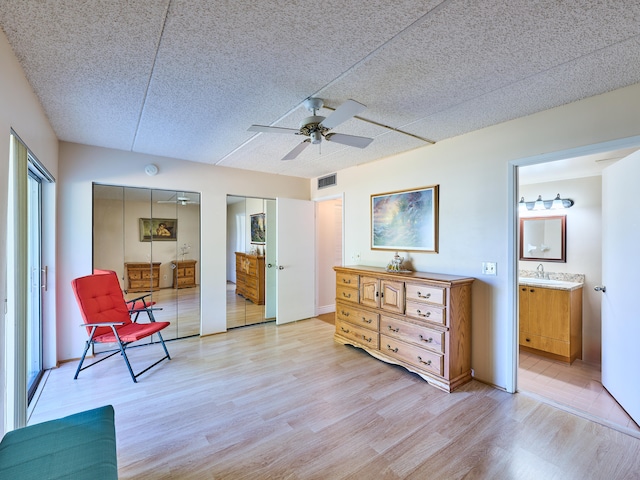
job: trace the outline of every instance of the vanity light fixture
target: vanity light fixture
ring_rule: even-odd
[[[574,205],[574,201],[568,198],[562,199],[559,194],[552,200],[543,200],[540,194],[536,201],[525,201],[523,196],[518,204],[520,213],[523,213],[529,211],[536,211],[554,209],[552,210],[569,208]]]

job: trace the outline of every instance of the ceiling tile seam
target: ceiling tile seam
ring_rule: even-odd
[[[424,121],[434,116],[453,110],[470,101],[479,99],[497,92],[504,89],[514,86],[542,75],[550,72],[558,68],[569,65],[578,61],[626,42],[636,39],[640,39],[640,35],[633,35],[617,42],[607,45],[561,63],[559,63],[548,68],[524,77],[512,82],[500,86],[476,96],[468,98],[460,102],[430,113],[430,114],[398,127],[400,129],[409,127],[414,124]]]
[[[383,50],[422,24],[430,17],[451,3],[454,0],[445,0],[440,3],[404,28],[370,52],[339,75],[311,95],[312,97],[319,95],[324,91],[332,86],[337,82],[341,80],[372,58],[376,56]]]
[[[337,82],[345,77],[358,67],[388,46],[393,42],[412,30],[425,21],[429,17],[453,1],[451,0],[445,0],[417,19],[370,52],[365,56],[342,73],[313,93],[306,98],[313,97],[319,95],[324,91],[329,88]],[[229,152],[221,158],[213,163],[213,165],[218,165],[229,157],[237,152],[252,141],[259,137],[260,133],[256,133],[240,145]],[[272,126],[285,119],[299,108],[305,100],[303,100],[268,125]]]
[[[171,6],[172,0],[168,0],[164,16],[157,43],[152,65],[149,74],[148,80],[145,89],[140,110],[136,124],[135,132],[131,144],[130,151],[133,152],[134,150],[140,128],[141,120],[145,109],[150,87],[154,74],[159,51],[161,46],[164,32],[166,26],[170,8]]]

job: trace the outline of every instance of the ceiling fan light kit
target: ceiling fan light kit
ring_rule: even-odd
[[[344,134],[328,133],[331,129],[352,118],[366,109],[366,106],[353,100],[348,100],[336,109],[327,117],[316,115],[317,110],[323,107],[324,103],[323,99],[308,97],[303,103],[306,109],[310,111],[312,115],[303,119],[297,131],[296,129],[258,125],[252,125],[248,131],[271,133],[291,133],[308,137],[281,159],[284,160],[291,160],[295,158],[310,144],[320,144],[323,139],[344,145],[360,148],[364,148],[372,142],[372,138]]]

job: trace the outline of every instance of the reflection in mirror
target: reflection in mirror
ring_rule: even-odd
[[[158,321],[168,321],[172,325],[163,331],[163,338],[167,340],[200,334],[200,281],[199,274],[200,236],[200,195],[196,193],[94,184],[93,193],[93,269],[116,271],[127,300],[147,295],[146,299],[155,303],[154,317]]]
[[[546,217],[524,217],[520,219],[520,260],[559,262],[566,262],[566,216],[548,216]]]
[[[268,268],[268,252],[270,247],[275,245],[275,240],[268,227],[270,220],[268,202],[275,202],[273,200],[228,195],[227,201],[227,329],[274,320],[267,313],[268,306],[275,304],[275,299],[270,297],[275,293],[270,273],[276,268]]]

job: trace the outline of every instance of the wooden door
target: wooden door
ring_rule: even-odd
[[[380,301],[380,307],[384,310],[391,312],[403,314],[405,309],[405,291],[403,282],[384,280],[380,280],[380,287],[381,296]]]
[[[519,325],[520,337],[530,334],[529,317],[529,287],[525,286],[519,286]],[[526,345],[526,342],[519,341],[520,343]]]
[[[569,292],[560,290],[541,288],[532,288],[529,293],[529,328],[531,334],[542,336],[567,342],[570,340],[569,335],[569,325],[570,313]]]
[[[360,303],[369,307],[378,308],[380,305],[380,300],[379,279],[375,277],[360,276]]]
[[[637,249],[640,244],[640,225],[636,203],[633,199],[640,176],[640,151],[637,151],[603,170],[602,185],[602,284],[607,290],[602,290],[602,382],[605,387],[636,423],[640,424],[640,350],[637,343],[640,336],[640,320],[638,312],[637,291],[638,280],[637,273],[640,269],[640,256]]]

